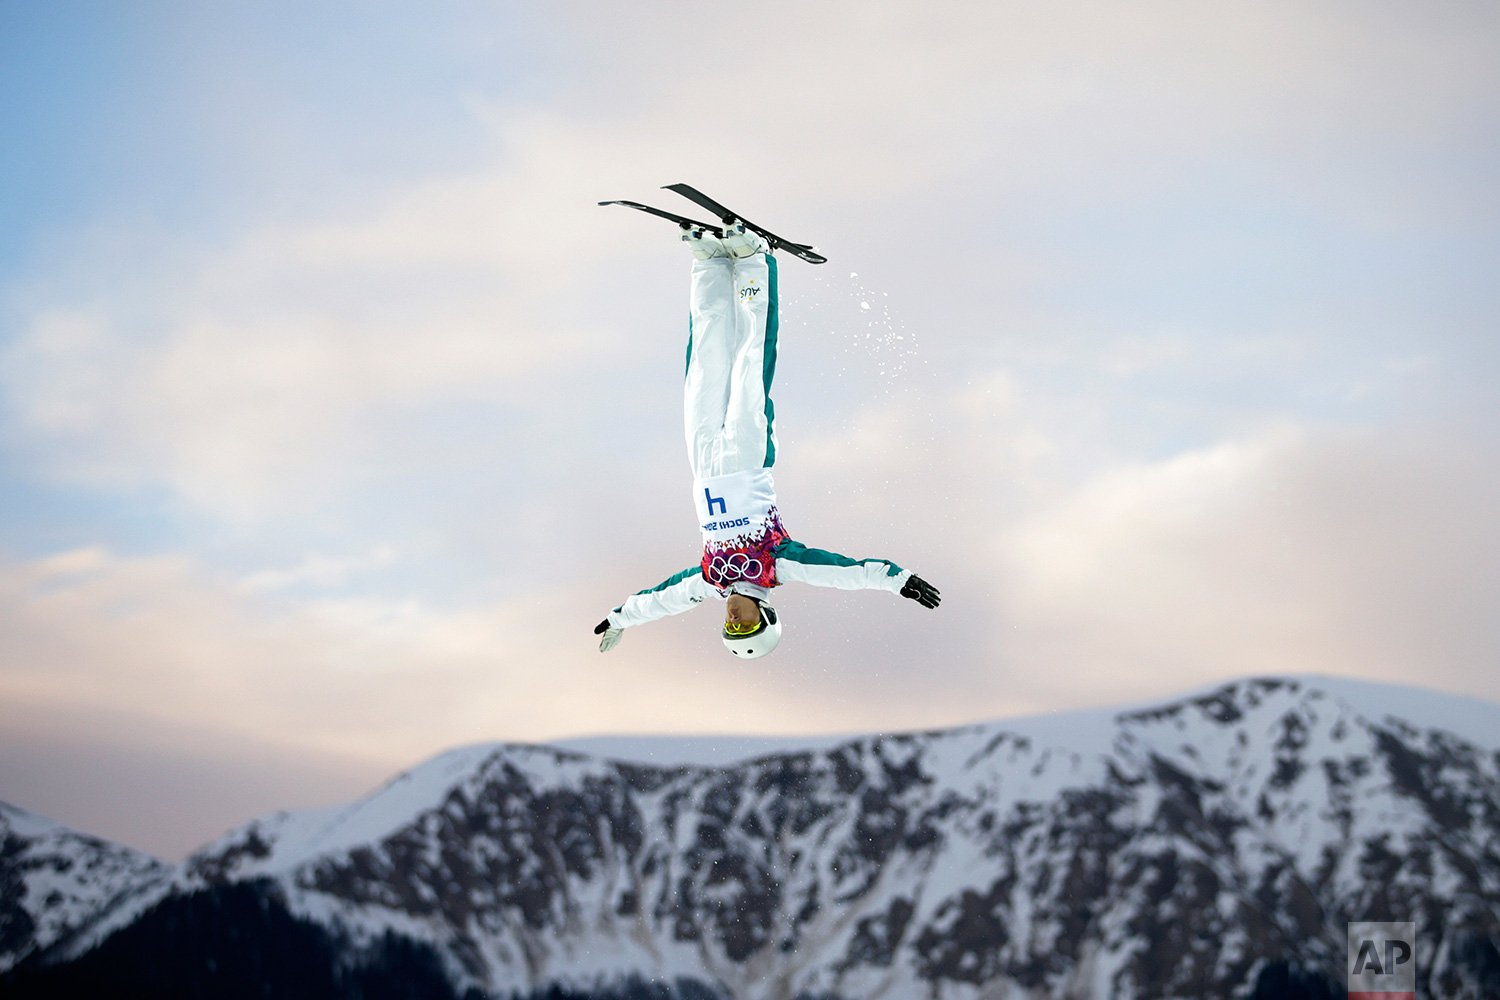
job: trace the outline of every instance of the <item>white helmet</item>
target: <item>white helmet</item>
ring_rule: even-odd
[[[759,604],[760,618],[759,627],[749,633],[731,634],[727,626],[723,633],[724,645],[734,656],[745,659],[753,659],[762,657],[772,652],[779,644],[782,634],[782,627],[776,610],[768,604]]]

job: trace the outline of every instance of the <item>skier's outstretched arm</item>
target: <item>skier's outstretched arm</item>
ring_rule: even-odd
[[[885,590],[916,601],[929,608],[936,608],[942,599],[938,590],[911,572],[890,561],[881,559],[855,559],[825,550],[811,548],[795,541],[786,541],[775,550],[777,578],[782,582],[800,582],[846,590],[873,589]]]
[[[624,629],[688,611],[711,595],[711,590],[703,578],[701,566],[694,565],[676,574],[654,587],[636,593],[615,609],[595,627],[594,633],[601,636],[600,652],[607,652],[617,645]]]

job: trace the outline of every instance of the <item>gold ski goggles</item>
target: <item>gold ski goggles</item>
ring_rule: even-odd
[[[761,619],[752,623],[736,622],[725,622],[723,628],[724,636],[738,638],[748,637],[757,633],[764,627],[764,623]]]

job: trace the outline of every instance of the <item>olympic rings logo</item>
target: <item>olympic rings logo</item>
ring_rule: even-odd
[[[709,563],[710,574],[713,579],[725,583],[744,580],[756,580],[762,575],[763,569],[762,562],[743,552],[734,552],[726,556],[714,556]]]

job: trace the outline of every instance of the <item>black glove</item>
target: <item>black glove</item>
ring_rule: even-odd
[[[593,631],[595,635],[602,635],[610,626],[608,619],[605,619],[596,626]]]
[[[914,574],[907,579],[900,592],[901,596],[916,601],[926,608],[936,608],[941,602],[940,592],[930,584]]]

